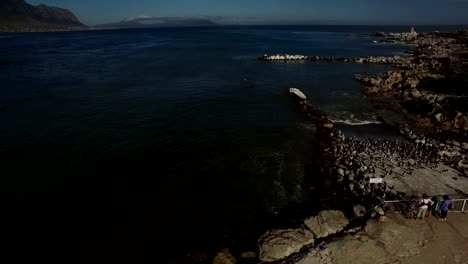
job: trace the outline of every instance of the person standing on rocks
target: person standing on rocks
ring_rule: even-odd
[[[428,210],[428,217],[433,216],[437,216],[436,208],[437,206],[438,200],[437,196],[433,196],[431,199],[432,203],[429,207]]]
[[[448,210],[452,208],[453,208],[453,204],[452,199],[451,201],[447,195],[444,195],[443,197],[443,201],[441,207],[441,221],[445,221],[447,217]]]
[[[417,201],[417,197],[414,195],[413,194],[410,198],[410,200],[408,202],[408,211],[407,218],[410,219],[414,219],[416,215]]]
[[[420,200],[418,204],[419,208],[418,210],[417,217],[418,218],[422,220],[423,220],[427,212],[428,207],[434,203],[428,198],[427,194],[423,194],[422,199]]]

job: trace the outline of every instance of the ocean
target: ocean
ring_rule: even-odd
[[[376,31],[407,31],[408,27],[307,26],[261,26],[229,27],[143,29],[44,33],[0,34],[0,148],[3,188],[16,220],[26,234],[47,235],[47,227],[61,229],[60,238],[78,235],[92,246],[95,241],[140,241],[144,255],[152,251],[154,243],[162,240],[167,249],[182,252],[194,248],[233,243],[244,230],[256,230],[284,209],[307,200],[308,190],[304,190],[304,169],[313,160],[314,126],[296,111],[288,93],[289,86],[303,90],[313,104],[330,114],[332,119],[350,126],[379,123],[377,116],[369,110],[367,99],[361,93],[361,85],[353,79],[355,74],[373,73],[389,70],[390,66],[318,62],[267,62],[255,60],[259,55],[277,53],[349,57],[377,55],[404,55],[403,51],[412,48],[404,45],[374,43],[370,34]]]

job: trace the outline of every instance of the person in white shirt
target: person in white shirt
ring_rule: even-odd
[[[419,209],[418,207],[417,220],[418,218],[422,220],[423,220],[427,212],[428,207],[433,203],[431,199],[430,200],[426,194],[423,194],[422,198],[418,203]]]

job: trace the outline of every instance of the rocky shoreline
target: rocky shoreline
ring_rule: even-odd
[[[404,116],[404,121],[389,124],[401,134],[400,138],[380,138],[346,137],[326,115],[308,102],[295,96],[297,109],[311,120],[316,126],[319,145],[316,150],[319,158],[316,162],[319,175],[311,176],[321,178],[325,189],[332,190],[332,200],[342,200],[340,205],[331,205],[342,211],[324,210],[316,216],[305,219],[300,227],[270,230],[258,239],[259,261],[277,263],[336,263],[337,258],[343,260],[349,256],[342,249],[363,251],[370,250],[373,255],[388,259],[404,258],[420,254],[424,239],[413,230],[401,226],[398,214],[390,217],[384,216],[387,210],[405,212],[407,203],[383,208],[383,200],[404,199],[427,192],[433,194],[455,194],[467,197],[468,183],[468,127],[467,88],[468,31],[445,33],[434,32],[421,34],[412,29],[407,33],[375,33],[384,42],[394,42],[418,45],[411,56],[351,58],[342,58],[296,55],[265,55],[257,59],[267,61],[318,61],[391,64],[395,69],[385,73],[367,76],[355,76],[364,85],[363,92],[371,100],[383,97],[393,100],[396,106],[390,109]],[[392,230],[403,228],[413,239],[402,246],[389,241],[394,235]],[[365,227],[353,224],[355,220],[364,221],[369,218]],[[371,178],[383,178],[383,183],[371,184]],[[323,236],[319,230],[327,230]],[[214,262],[219,263],[236,263],[233,256],[234,262]],[[369,263],[377,260],[370,258]],[[317,225],[310,226],[311,221]]]
[[[260,261],[276,263],[340,263],[332,260],[341,259],[341,263],[348,256],[340,253],[342,247],[357,246],[378,251],[382,258],[393,258],[375,244],[384,243],[384,248],[400,252],[410,251],[398,257],[408,257],[418,255],[422,247],[416,245],[422,241],[410,241],[412,249],[405,245],[397,245],[381,241],[392,235],[392,231],[386,228],[405,229],[385,216],[387,210],[405,212],[407,204],[401,204],[384,209],[383,200],[407,199],[412,195],[428,191],[432,193],[447,193],[457,191],[452,187],[457,186],[464,190],[468,190],[468,178],[463,180],[461,174],[441,163],[449,161],[441,155],[435,142],[416,134],[406,127],[400,130],[411,141],[400,137],[395,139],[347,137],[331,121],[326,114],[315,108],[308,102],[299,98],[294,95],[297,105],[297,109],[315,123],[320,144],[319,149],[319,160],[321,176],[329,179],[336,191],[335,196],[352,202],[342,206],[341,210],[346,210],[345,206],[352,206],[352,213],[347,213],[347,219],[342,212],[330,210],[322,211],[316,216],[305,219],[300,228],[270,230],[259,239]],[[433,186],[427,183],[413,186],[405,186],[406,177],[418,181],[424,172],[429,181],[435,181]],[[443,190],[436,189],[442,178],[451,188]],[[356,220],[364,220],[370,217],[365,227],[357,226],[351,223]],[[369,181],[373,178],[383,178],[384,182],[373,185]],[[367,238],[364,242],[355,236]],[[311,221],[318,224],[310,227]],[[413,235],[414,230],[405,230]],[[416,235],[417,239],[423,239]]]
[[[417,45],[416,49],[411,56],[343,58],[280,54],[274,55],[265,55],[257,59],[268,61],[299,60],[362,63],[387,64],[394,66],[394,70],[379,74],[364,76],[359,75],[355,78],[364,85],[363,93],[369,97],[372,104],[379,105],[381,101],[372,99],[391,98],[395,103],[391,110],[403,115],[404,120],[390,125],[398,127],[402,135],[418,144],[422,144],[437,154],[448,165],[458,169],[468,176],[466,153],[468,145],[468,91],[468,31],[419,33],[412,28],[410,32],[404,33],[387,33],[379,32],[375,34],[384,42],[394,42]]]
[[[427,227],[421,227],[415,222],[406,223],[402,215],[408,208],[408,203],[384,204],[384,200],[409,200],[413,195],[430,194],[450,194],[452,198],[468,196],[468,93],[466,89],[468,82],[468,31],[445,33],[417,33],[414,29],[406,33],[375,33],[381,42],[403,43],[417,46],[408,56],[343,58],[281,54],[260,56],[259,61],[312,61],[388,64],[394,66],[393,70],[380,74],[355,76],[363,86],[363,93],[368,96],[370,104],[377,110],[381,109],[398,113],[402,118],[396,121],[382,117],[382,121],[401,136],[388,138],[351,137],[342,132],[329,116],[304,99],[292,94],[298,112],[314,123],[317,143],[313,151],[317,156],[313,163],[311,172],[306,170],[305,183],[321,211],[312,217],[313,211],[309,209],[306,217],[299,219],[292,225],[279,225],[258,235],[257,250],[241,248],[225,248],[208,261],[217,264],[248,263],[381,263],[405,262],[410,258],[421,254],[430,238],[427,234],[432,231]],[[371,184],[372,179],[382,179],[381,183]]]
[[[411,126],[399,130],[405,137],[437,152],[438,158],[448,165],[455,168],[468,175],[467,167],[468,131],[468,90],[465,89],[468,85],[468,31],[462,31],[450,33],[441,33],[437,32],[418,34],[413,30],[411,34],[394,34],[383,37],[389,41],[395,41],[418,45],[408,66],[397,65],[396,69],[385,73],[368,76],[358,76],[357,78],[365,87],[363,91],[368,97],[389,97],[395,99],[399,105],[399,112],[405,116]],[[410,130],[416,130],[420,133],[415,133]]]

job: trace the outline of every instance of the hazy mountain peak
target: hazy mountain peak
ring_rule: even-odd
[[[139,20],[142,20],[154,18],[156,17],[144,15],[140,15],[138,16],[130,17],[123,20],[121,21],[124,22]]]
[[[140,28],[163,27],[187,27],[208,26],[212,26],[217,25],[209,19],[203,18],[193,18],[171,17],[158,17],[154,16],[140,15],[142,16],[130,17],[125,19],[121,21],[116,23],[112,23],[94,26],[94,28],[100,29],[101,28]]]

